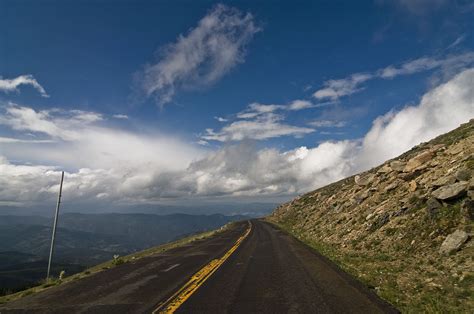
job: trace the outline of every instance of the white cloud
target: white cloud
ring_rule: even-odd
[[[116,119],[121,119],[126,120],[130,118],[126,115],[122,114],[114,114],[112,117]]]
[[[246,139],[262,140],[284,136],[291,136],[300,137],[315,131],[311,128],[290,125],[282,121],[286,118],[283,114],[275,112],[290,111],[296,111],[323,106],[320,104],[313,104],[312,102],[304,100],[295,100],[286,105],[264,104],[255,102],[248,105],[246,109],[236,114],[236,121],[227,124],[218,131],[208,128],[202,138],[207,141],[217,141],[221,142],[232,141],[238,141]],[[219,122],[227,122],[230,120],[216,117]]]
[[[38,140],[32,139],[34,140],[28,139],[23,139],[4,137],[0,137],[0,144],[3,143],[52,143],[55,141],[51,140]]]
[[[282,122],[283,116],[271,112],[273,111],[253,111],[252,113],[240,114],[239,117],[246,119],[236,121],[224,126],[221,130],[216,132],[212,129],[207,129],[206,134],[202,136],[202,139],[224,142],[229,141],[240,141],[246,139],[250,139],[261,140],[289,135],[299,137],[314,131],[314,129],[289,125]],[[265,110],[272,108],[268,105],[264,107],[259,106],[260,109]],[[247,118],[254,118],[251,120],[247,120]]]
[[[312,96],[318,99],[328,99],[335,101],[344,96],[350,95],[365,89],[360,85],[368,80],[377,79],[391,79],[401,75],[408,75],[440,68],[441,74],[436,77],[442,76],[441,80],[444,81],[450,78],[461,70],[468,67],[474,63],[474,52],[468,52],[462,54],[450,55],[443,58],[423,57],[405,62],[398,66],[394,65],[387,66],[372,73],[359,73],[353,74],[346,78],[334,80],[329,80],[323,83],[323,88],[315,92]],[[439,83],[438,79],[435,83]]]
[[[316,106],[309,101],[305,100],[293,100],[288,106],[288,110],[292,110],[294,111],[312,108]]]
[[[446,83],[439,86],[424,95],[418,106],[408,106],[398,112],[391,112],[376,119],[373,126],[364,139],[363,152],[360,157],[359,164],[364,168],[395,156],[409,149],[415,145],[428,140],[438,135],[446,132],[456,127],[474,117],[474,67],[462,72]]]
[[[461,44],[466,38],[467,37],[466,34],[464,34],[460,36],[455,39],[446,49],[451,49]]]
[[[105,195],[109,195],[109,201],[118,200],[140,202],[153,177],[160,173],[186,169],[189,163],[203,154],[202,150],[175,137],[159,133],[151,134],[141,134],[109,127],[100,114],[74,110],[68,111],[60,110],[38,111],[31,108],[10,104],[0,114],[0,122],[11,129],[17,137],[0,137],[0,150],[3,157],[0,167],[1,178],[0,183],[0,201],[43,201],[57,182],[57,174],[60,168],[68,170],[66,188],[69,200],[94,200],[98,194],[103,200]],[[35,140],[24,139],[31,132],[40,138]],[[13,191],[22,196],[12,196]],[[14,159],[15,163],[7,162]]]
[[[90,125],[102,120],[102,115],[97,113],[78,110],[62,111],[58,109],[37,111],[33,110],[32,108],[20,106],[11,103],[4,108],[4,113],[0,115],[0,125],[5,125],[10,127],[14,130],[23,131],[30,131],[45,134],[55,139],[70,140],[75,140],[81,136],[79,129],[83,128],[88,125]]]
[[[32,75],[22,75],[12,79],[2,79],[0,76],[0,91],[7,92],[18,92],[18,87],[21,85],[30,85],[34,88],[40,93],[42,97],[49,97],[49,96],[44,89],[37,81]]]
[[[312,95],[318,99],[327,99],[336,100],[344,96],[350,95],[363,89],[359,87],[359,85],[371,79],[372,79],[372,75],[365,73],[356,73],[345,79],[331,80],[324,82],[324,88],[317,91]]]
[[[258,149],[254,143],[245,141],[234,145],[228,145],[206,154],[176,140],[143,136],[108,128],[99,121],[99,126],[92,124],[80,130],[83,137],[66,143],[66,147],[46,144],[36,145],[25,143],[0,143],[1,152],[8,158],[0,158],[0,202],[9,203],[39,202],[45,199],[55,199],[60,170],[34,159],[51,160],[62,165],[69,163],[83,166],[78,170],[69,170],[66,175],[65,195],[70,203],[76,200],[105,200],[116,202],[153,202],[165,199],[192,199],[230,197],[251,197],[260,198],[265,196],[292,195],[305,192],[376,165],[405,151],[413,146],[450,130],[474,117],[474,67],[460,73],[450,80],[426,93],[417,105],[408,106],[397,112],[391,112],[376,119],[367,135],[361,140],[325,142],[313,147],[301,147],[288,151],[280,151],[272,148]],[[20,160],[27,157],[33,165],[15,164],[7,160]],[[270,119],[276,113],[268,112],[262,115],[263,119]],[[11,145],[16,145],[13,154]],[[246,120],[241,122],[255,122]]]
[[[316,120],[308,123],[308,125],[318,128],[329,128],[336,127],[338,128],[343,127],[347,124],[346,123],[345,121],[327,120]]]
[[[247,45],[253,37],[260,29],[256,24],[253,16],[249,13],[244,13],[234,8],[219,4],[212,9],[206,16],[201,19],[196,27],[192,29],[185,35],[180,35],[175,43],[169,45],[163,50],[160,60],[154,64],[147,65],[140,77],[141,86],[147,96],[154,95],[160,105],[170,102],[177,90],[204,87],[213,84],[238,64],[244,61]]]
[[[281,105],[276,105],[272,104],[268,105],[255,102],[256,103],[251,103],[245,110],[240,112],[237,114],[237,118],[242,119],[250,119],[255,118],[259,116],[274,112],[285,108],[285,106]]]
[[[379,71],[379,76],[382,78],[392,78],[401,75],[405,75],[433,69],[434,68],[439,67],[442,61],[427,57],[416,59],[412,61],[407,62],[403,64],[399,67],[393,66],[389,66]]]
[[[221,117],[214,117],[217,121],[222,122],[228,122],[228,119]]]

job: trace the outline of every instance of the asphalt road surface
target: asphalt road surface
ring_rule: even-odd
[[[201,273],[220,258],[222,263],[207,274],[205,280],[194,287],[177,308],[177,313],[397,313],[395,309],[380,299],[372,292],[326,259],[291,236],[270,224],[259,220],[252,220],[250,232],[247,237],[243,238],[249,226],[248,222],[239,223],[233,228],[209,238],[197,241],[181,247],[112,268],[83,279],[57,286],[42,292],[0,306],[0,314],[7,313],[149,313],[160,310],[186,286],[196,273]],[[235,244],[241,238],[240,245]]]

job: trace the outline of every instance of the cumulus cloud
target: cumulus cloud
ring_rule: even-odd
[[[29,85],[36,89],[40,94],[43,97],[49,97],[45,90],[37,81],[32,75],[22,75],[12,79],[2,79],[0,76],[0,91],[7,92],[5,93],[12,92],[18,92],[18,87],[21,85]]]
[[[287,151],[270,148],[260,149],[253,141],[244,141],[206,152],[193,150],[179,142],[167,146],[153,138],[145,139],[141,136],[92,124],[86,129],[92,129],[91,133],[80,139],[67,142],[78,145],[76,149],[44,148],[48,144],[40,144],[46,151],[53,150],[50,155],[39,149],[19,152],[22,157],[40,155],[43,160],[55,160],[60,164],[61,159],[54,154],[72,155],[77,164],[81,158],[88,158],[90,166],[67,172],[66,176],[65,195],[71,199],[87,199],[123,202],[151,202],[166,199],[245,197],[281,196],[302,193],[374,166],[405,151],[413,146],[450,130],[474,117],[474,67],[463,71],[448,81],[427,92],[417,105],[407,106],[399,111],[392,111],[376,119],[368,133],[361,140],[351,140],[324,142],[314,147],[301,147]],[[8,158],[0,158],[0,202],[26,202],[54,198],[59,178],[59,169],[38,162],[27,165],[8,161],[20,159],[7,148],[11,145],[27,145],[23,143],[0,144],[1,150]],[[273,116],[275,112],[266,112],[263,117]],[[97,158],[103,158],[100,163],[91,162]],[[173,165],[167,165],[165,161],[173,161]],[[241,120],[248,123],[254,120]],[[184,153],[185,148],[192,150]],[[163,155],[162,160],[155,160]],[[181,155],[182,160],[176,163]]]
[[[102,120],[102,115],[97,113],[78,110],[62,111],[58,109],[37,111],[31,108],[11,103],[4,108],[3,114],[0,114],[0,125],[5,125],[10,127],[14,130],[23,131],[30,131],[44,134],[49,136],[54,139],[73,140],[81,137],[80,129],[86,126]]]
[[[141,200],[154,176],[160,173],[185,169],[195,159],[203,155],[203,150],[172,136],[160,133],[142,134],[110,127],[101,114],[76,110],[60,110],[38,111],[31,108],[10,104],[0,114],[0,124],[11,129],[13,136],[0,138],[1,163],[0,168],[1,177],[0,182],[0,201],[11,203],[16,197],[14,191],[26,196],[18,197],[19,202],[44,200],[57,183],[57,175],[60,169],[68,169],[65,190],[69,193],[68,198],[77,200],[86,199],[91,200],[104,199],[108,195],[108,200],[113,202],[114,198],[124,201],[131,199],[136,202]]]
[[[391,79],[401,75],[408,75],[431,70],[438,69],[442,72],[437,77],[441,77],[442,80],[447,80],[462,69],[468,67],[474,63],[474,52],[468,52],[462,54],[450,55],[443,58],[427,57],[423,57],[416,59],[407,61],[399,65],[391,65],[371,73],[359,73],[353,74],[346,78],[334,80],[329,80],[323,83],[323,88],[316,91],[312,96],[319,100],[324,99],[328,99],[335,101],[344,96],[351,95],[364,89],[363,83],[373,79]],[[439,83],[438,79],[435,83]]]
[[[310,128],[291,125],[284,123],[285,117],[284,113],[289,112],[322,107],[328,103],[321,103],[315,104],[310,101],[297,99],[285,105],[269,104],[264,104],[256,102],[249,104],[245,110],[238,112],[235,116],[236,120],[226,125],[219,131],[209,128],[201,138],[205,140],[211,140],[223,142],[230,141],[238,141],[246,139],[262,140],[284,136],[290,136],[301,137],[307,134],[314,132],[314,129]],[[227,122],[230,120],[216,117],[219,122]]]
[[[190,173],[199,173],[201,185],[197,192],[222,194],[231,193],[237,195],[246,194],[253,195],[302,193],[374,166],[398,155],[416,145],[448,131],[467,121],[474,116],[474,69],[468,69],[457,75],[449,81],[433,89],[425,94],[418,105],[408,106],[397,112],[390,112],[374,120],[372,128],[362,140],[325,142],[313,148],[301,147],[291,151],[283,152],[273,149],[259,150],[247,143],[225,147],[216,152],[211,153],[208,157],[191,165]]]
[[[252,14],[239,11],[238,9],[219,4],[212,9],[208,14],[199,21],[197,26],[189,31],[186,35],[180,35],[175,43],[170,44],[162,50],[160,58],[157,63],[147,65],[139,77],[139,82],[146,96],[155,96],[158,103],[162,105],[171,101],[177,90],[205,87],[214,83],[222,77],[238,64],[244,62],[247,45],[256,33],[260,31]]]
[[[272,138],[292,135],[290,136],[300,137],[309,133],[314,132],[314,130],[310,128],[294,126],[284,123],[283,122],[283,115],[275,114],[271,112],[255,112],[251,114],[242,114],[240,118],[255,118],[251,120],[244,119],[233,122],[225,126],[220,131],[215,131],[212,129],[206,129],[206,134],[201,137],[205,140],[210,140],[223,142],[230,141],[240,141],[246,139],[262,140]],[[256,116],[252,115],[255,113]]]
[[[236,121],[227,124],[217,131],[211,128],[205,129],[205,134],[201,136],[201,139],[206,141],[217,141],[221,142],[234,141],[239,141],[248,139],[257,140],[262,140],[284,136],[288,136],[301,137],[307,134],[314,132],[314,128],[302,127],[288,124],[284,122],[286,116],[281,112],[296,111],[310,108],[319,107],[321,104],[315,104],[306,100],[295,100],[286,105],[264,104],[255,102],[248,105],[246,109],[236,114]],[[227,122],[230,120],[216,117],[219,122]]]
[[[427,141],[436,136],[454,128],[474,117],[474,67],[462,72],[446,83],[439,86],[424,95],[418,106],[408,106],[398,112],[390,112],[376,119],[371,129],[365,137],[363,144],[363,152],[358,160],[361,167],[373,165],[374,161],[379,162],[397,155],[422,142]]]

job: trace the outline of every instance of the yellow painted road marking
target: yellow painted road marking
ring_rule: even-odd
[[[159,313],[173,313],[196,291],[237,249],[245,238],[248,236],[251,230],[252,225],[249,221],[249,226],[245,233],[237,240],[230,250],[225,253],[221,258],[213,260],[192,276],[188,282],[184,285],[166,301],[158,306],[152,313],[154,314]]]

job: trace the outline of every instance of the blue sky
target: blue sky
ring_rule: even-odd
[[[94,202],[117,201],[116,195],[127,195],[119,200],[126,204],[201,200],[282,200],[375,165],[430,137],[453,128],[473,115],[472,84],[463,86],[459,104],[441,104],[432,94],[450,90],[471,80],[470,71],[474,62],[474,6],[468,1],[418,0],[378,1],[86,1],[0,1],[0,107],[0,155],[5,173],[16,177],[20,171],[48,187],[39,192],[37,187],[0,181],[6,191],[24,191],[24,199],[14,199],[0,192],[0,203],[19,206],[52,199],[57,171],[65,169],[70,177],[71,193]],[[407,111],[408,105],[420,111],[419,120],[399,122],[423,126],[403,135],[392,131]],[[109,188],[99,189],[90,182],[95,175],[106,178]],[[456,113],[448,122],[432,116],[444,110]],[[392,142],[392,137],[403,138],[388,149],[377,146],[378,141]],[[95,174],[83,175],[85,168]]]

